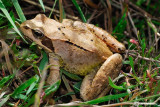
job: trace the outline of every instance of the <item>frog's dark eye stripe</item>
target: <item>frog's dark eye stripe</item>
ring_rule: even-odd
[[[44,37],[44,35],[41,31],[37,30],[32,30],[32,32],[35,38],[40,38]]]

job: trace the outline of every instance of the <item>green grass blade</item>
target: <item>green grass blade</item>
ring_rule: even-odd
[[[83,79],[78,76],[78,75],[71,73],[68,72],[63,69],[61,69],[62,73],[69,77],[70,78],[74,80],[79,81]]]
[[[26,93],[27,96],[34,88],[38,82],[39,80],[39,76],[37,75],[34,76],[37,78],[35,82],[32,83]]]
[[[139,6],[140,6],[146,1],[144,0],[139,0],[135,3]]]
[[[114,33],[115,33],[120,29],[121,29],[122,26],[125,22],[126,24],[125,16],[126,18],[126,13],[124,13],[119,22],[115,28],[113,32]]]
[[[127,21],[125,20],[126,14],[127,13],[124,13],[117,25],[114,29],[112,34],[116,34],[118,40],[122,40],[120,39],[124,37],[124,34],[123,34],[125,30],[127,25]]]
[[[45,8],[42,0],[39,0],[39,2],[44,12],[45,12]]]
[[[58,0],[55,0],[51,11],[49,17],[50,18],[52,14],[56,4]]]
[[[145,39],[144,37],[141,42],[142,51],[142,55],[144,58],[146,46]]]
[[[85,17],[80,7],[76,1],[77,0],[72,0],[73,3],[77,9],[80,14],[81,17],[84,23],[85,22],[86,23],[87,22]]]
[[[19,99],[26,100],[27,99],[27,95],[19,94],[18,94],[14,96],[15,99]]]
[[[81,103],[82,104],[96,104],[108,101],[117,99],[123,97],[127,96],[128,95],[130,94],[128,93],[121,93],[123,94],[110,95],[99,98],[98,98],[94,100],[89,101]]]
[[[54,92],[59,88],[61,81],[60,80],[58,81],[49,87],[45,90],[45,97],[49,95]]]
[[[14,77],[14,75],[10,75],[5,77],[0,81],[0,88],[4,86],[4,84]]]
[[[152,23],[152,21],[148,18],[147,20],[147,24],[151,27],[154,32],[157,33],[158,32],[155,25]]]
[[[48,62],[48,57],[46,52],[44,51],[42,51],[43,58],[42,59],[40,63],[39,69],[42,71],[45,67]]]
[[[136,79],[137,82],[141,85],[142,84],[139,79],[137,75],[136,74],[134,67],[134,64],[133,57],[129,56],[130,65],[132,69],[133,73],[134,74],[131,74],[132,77]]]
[[[15,31],[20,35],[23,40],[27,43],[27,41],[25,40],[20,32],[13,21],[7,10],[3,4],[4,3],[0,0],[0,8],[5,15],[6,17],[14,28]]]
[[[158,55],[153,59],[158,60],[160,58],[160,54]]]
[[[147,54],[147,57],[150,57],[151,52],[154,50],[154,46],[153,48],[152,45]]]
[[[160,79],[157,84],[157,88],[156,86],[154,92],[155,96],[159,91],[160,87]]]
[[[1,13],[0,13],[0,17],[6,17]]]
[[[22,84],[17,88],[15,89],[11,96],[14,97],[18,94],[22,92],[22,91],[28,87],[33,83],[38,80],[37,79],[35,76],[31,78]]]
[[[29,100],[27,104],[22,107],[30,107],[30,105],[34,103],[35,99],[35,95],[33,95]]]
[[[8,96],[6,97],[0,101],[0,107],[2,107],[4,103],[5,104],[7,102],[10,97],[10,95],[6,95]]]
[[[21,21],[22,22],[26,21],[26,19],[19,4],[18,1],[19,0],[12,0],[14,6]]]
[[[78,82],[73,85],[73,87],[75,91],[75,93],[80,92],[80,89],[82,81]]]
[[[136,75],[134,67],[134,64],[133,57],[129,56],[130,65],[134,74]]]
[[[159,26],[160,26],[160,22],[159,21],[151,20],[153,24],[155,24]]]
[[[126,89],[121,86],[118,86],[114,84],[111,78],[109,76],[109,85],[114,88],[120,90],[124,90]]]

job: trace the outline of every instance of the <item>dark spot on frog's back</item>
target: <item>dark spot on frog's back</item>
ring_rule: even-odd
[[[61,28],[58,28],[58,30],[61,30]]]
[[[65,35],[65,33],[61,33],[64,35]]]
[[[107,39],[107,36],[102,35],[103,40],[104,39]]]

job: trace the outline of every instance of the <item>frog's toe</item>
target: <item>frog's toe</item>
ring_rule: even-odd
[[[105,96],[103,95],[107,94],[111,87],[109,85],[108,77],[111,77],[113,79],[117,77],[119,73],[122,66],[122,56],[119,54],[115,54],[111,56],[110,56],[103,64],[100,68],[97,73],[91,73],[87,75],[84,79],[82,83],[80,92],[82,99],[86,101],[86,100],[90,100],[94,99],[98,97]]]

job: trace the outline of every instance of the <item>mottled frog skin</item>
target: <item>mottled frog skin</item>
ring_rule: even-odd
[[[80,92],[82,99],[86,100],[90,100],[99,97],[103,96],[109,91],[110,87],[108,84],[108,75],[113,79],[118,76],[122,65],[122,56],[117,53],[121,53],[125,51],[125,46],[104,30],[91,24],[83,23],[79,21],[73,21],[69,19],[64,19],[62,23],[60,23],[52,19],[48,18],[42,14],[38,14],[34,19],[28,20],[22,23],[20,27],[25,36],[26,36],[33,41],[47,52],[49,56],[50,63],[57,64],[57,66],[53,66],[48,77],[47,82],[52,85],[53,83],[60,79],[59,72],[59,67],[62,67],[69,72],[80,75],[85,76],[84,80],[83,80]]]

